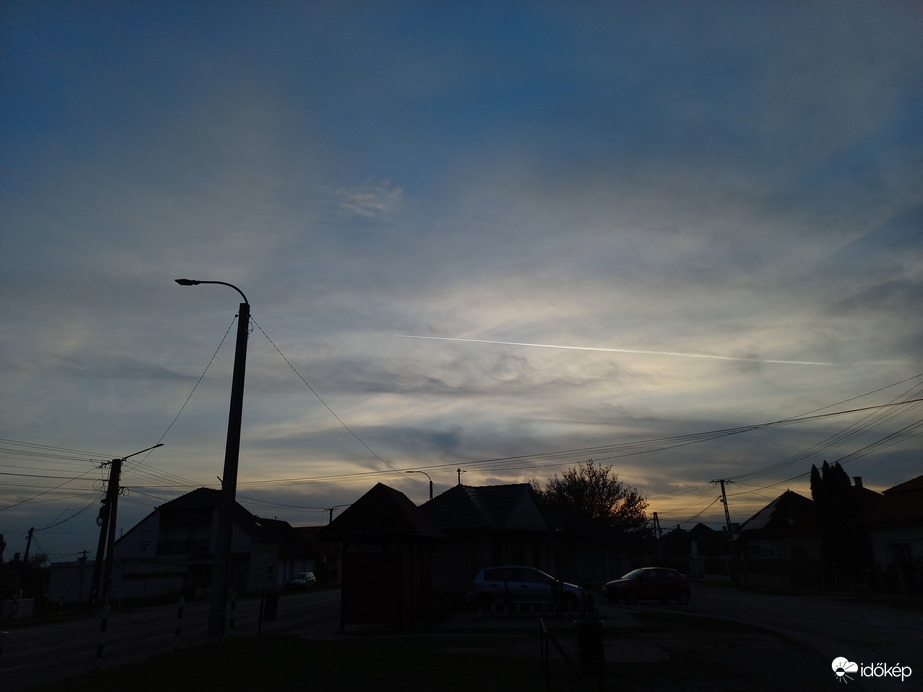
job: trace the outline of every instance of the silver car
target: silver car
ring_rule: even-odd
[[[469,605],[486,608],[494,604],[525,603],[523,602],[558,604],[567,609],[577,609],[583,600],[584,591],[579,586],[561,581],[533,567],[525,566],[498,566],[480,570],[471,582],[466,595],[466,600]]]

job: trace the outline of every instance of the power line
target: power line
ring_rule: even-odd
[[[392,465],[373,450],[340,418],[301,374],[255,320],[251,318],[253,323],[273,347],[284,361],[327,410],[340,424],[354,438],[370,453],[392,471],[397,471]]]

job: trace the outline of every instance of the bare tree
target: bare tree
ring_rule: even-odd
[[[560,478],[556,475],[543,485],[532,479],[531,484],[541,507],[548,512],[568,510],[578,515],[602,522],[618,532],[633,533],[648,529],[648,518],[645,512],[648,504],[640,491],[620,481],[610,466],[599,466],[592,459],[565,470]]]

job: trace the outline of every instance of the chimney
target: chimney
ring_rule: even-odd
[[[861,489],[863,488],[862,476],[856,476],[853,478],[854,482],[854,487]]]

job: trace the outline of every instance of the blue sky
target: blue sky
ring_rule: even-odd
[[[119,526],[126,529],[165,500],[200,486],[216,487],[222,469],[233,346],[237,293],[223,286],[178,287],[174,277],[230,282],[246,292],[255,322],[249,348],[238,497],[252,512],[301,524],[323,523],[331,506],[352,502],[380,480],[424,502],[427,479],[403,470],[426,469],[440,491],[461,480],[472,485],[544,479],[592,456],[645,493],[664,524],[724,518],[712,479],[738,479],[728,505],[740,522],[787,488],[806,493],[810,464],[840,458],[872,488],[886,488],[920,474],[919,404],[827,417],[686,444],[684,436],[916,398],[922,385],[923,228],[923,13],[915,3],[561,3],[39,2],[5,2],[0,10],[0,229],[0,301],[6,325],[0,336],[0,529],[14,553],[34,526],[38,549],[60,562],[94,547],[102,461],[163,442],[164,447],[126,463]]]

